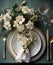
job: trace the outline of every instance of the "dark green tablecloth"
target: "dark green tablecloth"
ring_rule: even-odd
[[[15,61],[11,56],[8,51],[7,46],[6,49],[7,49],[6,52],[7,50],[6,56],[6,60],[3,60],[3,49],[4,45],[3,47],[4,41],[3,43],[2,38],[3,32],[0,31],[0,63],[17,63]],[[50,10],[53,10],[52,8],[53,6],[53,0],[27,0],[27,3],[29,7],[34,7],[32,8],[38,9],[38,7],[42,4],[47,4],[50,8]],[[6,8],[12,8],[12,6],[16,3],[20,3],[24,0],[0,0],[0,11],[2,11]],[[47,55],[46,51],[47,53],[46,49],[45,52],[39,60],[35,61],[35,63],[53,63],[53,58],[51,61],[47,61]],[[44,20],[41,24],[40,22],[37,27],[44,33],[45,36],[46,30],[46,26],[44,24]],[[49,27],[50,30],[50,34],[49,32],[50,36],[53,36],[53,24]]]

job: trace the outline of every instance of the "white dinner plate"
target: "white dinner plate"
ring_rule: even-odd
[[[36,42],[35,40],[34,43],[30,45],[29,50],[30,48],[31,57],[31,61],[32,59],[31,63],[32,62],[38,59],[39,58],[40,58],[44,51],[46,46],[46,44],[44,36],[41,31],[37,28],[34,29],[34,34],[35,34],[34,38],[36,38]],[[12,31],[9,35],[7,40],[7,44],[9,52],[10,52],[12,57],[15,59],[15,56],[16,58],[18,51],[19,53],[19,49],[21,49],[21,46],[17,38],[17,33],[18,35],[17,30],[14,31]]]
[[[35,56],[40,50],[41,48],[41,40],[39,35],[35,32],[34,31],[35,36],[33,37],[37,39],[33,42],[35,43],[31,43],[33,44],[30,46],[30,48],[31,57]],[[17,38],[18,34],[17,32],[19,31],[16,30],[13,36],[11,44],[12,44],[12,48],[15,53],[17,54],[21,48],[22,46],[18,40]],[[16,35],[15,36],[15,34],[16,34]]]

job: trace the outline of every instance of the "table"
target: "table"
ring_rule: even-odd
[[[7,46],[6,49],[7,49],[6,52],[7,50],[6,55],[6,60],[3,60],[2,56],[3,58],[3,48],[4,46],[3,45],[4,43],[2,39],[3,32],[1,30],[0,32],[0,63],[17,63],[15,61],[11,56],[8,51]],[[51,10],[53,10],[52,8],[53,6],[53,1],[51,0],[27,0],[27,3],[29,7],[33,7],[37,9],[41,3],[44,4],[42,3],[47,4],[49,5]],[[24,0],[0,0],[0,11],[2,11],[6,8],[12,8],[12,6],[16,3],[20,3]],[[43,53],[42,57],[38,60],[33,63],[53,63],[53,58],[51,61],[47,61],[47,51],[45,49],[44,55]],[[44,25],[45,24],[40,22],[38,25],[38,27],[44,34],[45,36],[46,30],[46,26]],[[50,34],[48,35],[53,36],[53,24],[52,24],[49,29],[50,29]]]

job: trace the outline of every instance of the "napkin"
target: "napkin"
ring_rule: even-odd
[[[17,55],[15,59],[15,61],[20,63],[24,62],[29,63],[30,61],[30,53],[28,48],[26,49],[26,53],[24,53],[24,49],[23,48],[21,49],[20,50]]]

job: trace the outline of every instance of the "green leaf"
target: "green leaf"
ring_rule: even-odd
[[[16,4],[13,6],[13,10],[15,10],[18,6],[18,4]]]
[[[26,6],[27,2],[26,4],[26,0],[24,0],[21,4],[22,6]]]

